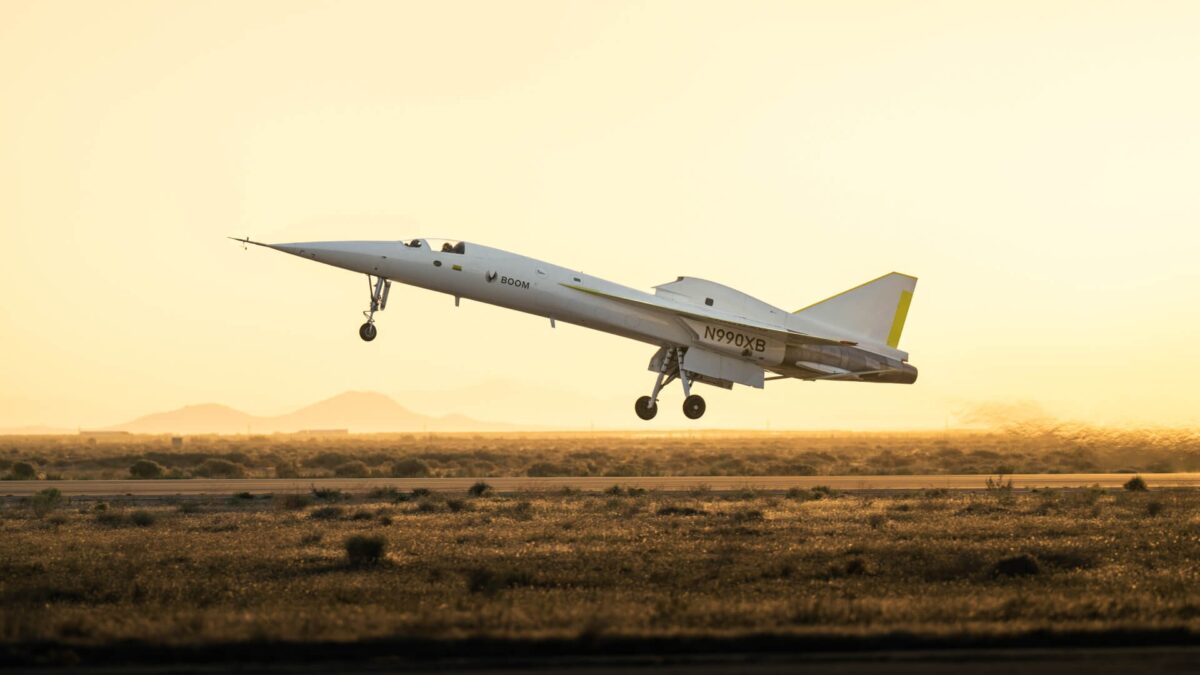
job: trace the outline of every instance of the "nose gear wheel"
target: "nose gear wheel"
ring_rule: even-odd
[[[370,295],[369,309],[363,312],[367,320],[359,329],[359,335],[362,340],[368,342],[374,340],[377,335],[377,329],[374,323],[374,312],[383,311],[386,307],[388,295],[390,291],[391,281],[384,278],[367,275]]]

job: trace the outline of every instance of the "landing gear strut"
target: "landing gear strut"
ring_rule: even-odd
[[[373,277],[367,274],[370,294],[370,309],[362,313],[368,320],[359,327],[359,336],[363,341],[370,342],[377,336],[377,329],[374,323],[374,312],[385,310],[391,282],[382,277]]]
[[[676,379],[681,381],[685,396],[683,407],[684,414],[690,419],[699,419],[704,413],[707,407],[701,395],[691,394],[692,377],[690,373],[682,368],[683,348],[664,348],[659,356],[659,372],[651,395],[640,397],[635,403],[635,411],[640,419],[649,420],[656,416],[658,395],[664,387]]]

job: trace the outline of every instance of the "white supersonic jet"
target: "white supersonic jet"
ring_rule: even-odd
[[[918,373],[898,345],[917,279],[894,272],[791,313],[726,286],[694,277],[682,277],[654,288],[654,295],[539,260],[472,243],[424,239],[406,241],[341,241],[271,244],[232,238],[245,244],[262,246],[366,275],[369,283],[369,307],[358,333],[365,342],[376,338],[375,312],[385,310],[392,281],[453,295],[456,303],[466,298],[548,318],[551,324],[562,321],[645,342],[658,348],[648,367],[658,375],[650,395],[638,398],[634,412],[645,421],[656,416],[658,397],[663,387],[678,378],[685,397],[682,410],[688,418],[699,419],[706,410],[705,400],[691,390],[695,382],[731,389],[734,383],[762,389],[765,381],[786,378],[912,384]]]

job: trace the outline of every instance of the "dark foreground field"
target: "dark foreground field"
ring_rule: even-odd
[[[1079,489],[1023,493],[1002,488],[968,494],[935,492],[872,496],[799,489],[787,495],[706,492],[662,493],[433,494],[381,492],[368,497],[305,493],[203,500],[70,502],[51,493],[5,503],[0,514],[0,665],[257,661],[410,663],[435,658],[724,653],[753,654],[961,647],[1190,645],[1200,636],[1200,492]]]

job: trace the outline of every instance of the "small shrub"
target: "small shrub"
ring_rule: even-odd
[[[274,466],[274,474],[276,478],[287,479],[299,478],[299,470],[297,466],[294,462],[280,462]]]
[[[694,516],[705,515],[705,511],[693,507],[669,505],[660,507],[657,511],[657,515],[664,516]]]
[[[472,568],[466,571],[466,583],[468,591],[474,594],[492,595],[502,590],[519,586],[527,586],[532,584],[533,579],[528,573],[521,571],[496,571],[486,568]]]
[[[297,493],[290,493],[281,495],[274,495],[273,500],[277,503],[280,508],[287,510],[299,510],[308,507],[312,502],[312,498],[308,495]]]
[[[251,501],[254,499],[254,495],[248,491],[244,491],[234,494],[232,497],[232,501],[236,502],[247,501]]]
[[[745,523],[762,521],[766,518],[762,510],[756,509],[738,509],[730,514],[731,520],[736,523]]]
[[[1013,488],[1013,483],[1011,479],[1005,480],[1004,474],[1000,474],[994,478],[989,476],[986,480],[985,486],[988,491],[996,491],[1011,492]]]
[[[157,520],[156,514],[143,510],[137,510],[130,514],[129,519],[132,524],[139,527],[148,527],[154,525]]]
[[[870,570],[869,566],[865,559],[856,556],[843,563],[836,563],[830,566],[828,576],[832,578],[840,578],[862,576],[869,574]]]
[[[340,465],[335,468],[335,476],[345,478],[362,478],[370,476],[370,470],[364,462],[360,461],[352,461]]]
[[[374,518],[374,514],[368,511],[364,510],[357,510],[350,516],[350,520],[355,521],[359,521],[370,520]]]
[[[526,475],[530,477],[550,477],[566,475],[570,473],[570,469],[550,462],[538,462],[530,466],[526,471]]]
[[[331,520],[341,518],[344,514],[344,509],[339,506],[325,506],[313,510],[309,515],[310,518],[317,519]]]
[[[201,507],[197,502],[191,501],[186,501],[180,503],[177,507],[177,512],[184,514],[194,514],[201,511]]]
[[[647,489],[638,487],[631,487],[626,490],[628,496],[635,497],[643,496],[647,493]]]
[[[207,478],[243,478],[246,474],[245,468],[241,465],[225,459],[209,458],[192,470],[195,475]]]
[[[1035,557],[1027,553],[1023,553],[1018,555],[1001,559],[994,564],[992,570],[992,577],[1020,577],[1037,575],[1040,571],[1040,565]]]
[[[12,480],[37,480],[37,471],[33,464],[26,462],[17,462],[13,464],[8,478]]]
[[[1124,489],[1131,491],[1148,491],[1148,486],[1144,479],[1139,475],[1132,478],[1124,484]]]
[[[430,467],[426,462],[418,458],[410,457],[395,461],[391,467],[391,475],[394,477],[426,477],[430,475]]]
[[[56,513],[47,518],[47,523],[54,527],[58,527],[66,524],[69,520],[66,514]]]
[[[415,511],[418,513],[434,513],[440,511],[440,504],[433,500],[427,499],[422,499],[417,505]]]
[[[379,500],[400,501],[402,497],[407,498],[394,487],[380,487],[374,488],[367,493],[368,499]]]
[[[432,493],[430,489],[426,488],[415,488],[411,490],[411,494],[413,498],[418,498],[429,497]]]
[[[621,496],[625,494],[624,489],[619,485],[613,485],[613,486],[605,490],[604,493],[609,495],[616,496]]]
[[[446,501],[446,507],[452,512],[456,513],[470,509],[470,504],[464,500],[460,499],[451,499]]]
[[[805,501],[818,500],[824,497],[823,493],[817,492],[803,488],[793,487],[788,490],[785,496],[789,499],[801,501]]]
[[[96,522],[101,525],[109,527],[118,527],[126,523],[125,515],[112,511],[105,510],[97,513],[96,518]]]
[[[330,488],[315,488],[311,491],[314,498],[321,501],[339,501],[347,497],[341,490]]]
[[[356,535],[347,539],[344,546],[349,564],[354,567],[364,567],[376,565],[382,561],[386,548],[386,541],[382,536],[374,535],[370,536],[364,535]]]
[[[157,479],[162,478],[166,471],[165,467],[151,460],[142,459],[135,462],[129,469],[130,476],[135,479]]]
[[[885,515],[876,513],[871,515],[868,519],[868,524],[872,529],[877,530],[881,529],[887,525],[888,519]]]
[[[468,490],[468,494],[473,497],[481,497],[490,494],[492,491],[492,486],[485,482],[479,481],[472,485]]]
[[[1165,504],[1161,501],[1156,500],[1146,503],[1146,514],[1151,517],[1156,517],[1162,514],[1165,509]]]
[[[33,495],[30,500],[30,505],[35,515],[39,518],[43,517],[60,505],[62,501],[62,494],[57,488],[49,488],[40,491]]]
[[[868,565],[864,559],[860,557],[854,557],[845,563],[844,572],[847,576],[859,576],[867,574],[869,571]]]
[[[834,497],[838,494],[837,490],[825,485],[818,485],[811,489],[813,493],[822,495],[825,497]]]
[[[515,518],[519,520],[531,520],[533,517],[533,507],[530,501],[522,500],[512,506],[509,513]]]

